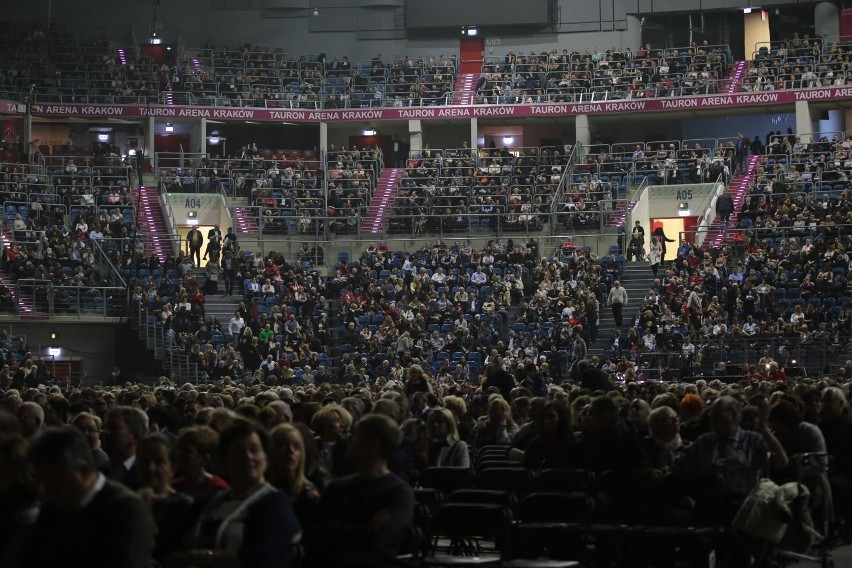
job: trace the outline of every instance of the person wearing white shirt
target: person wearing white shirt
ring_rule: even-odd
[[[233,339],[235,347],[239,342],[239,335],[245,324],[244,320],[241,316],[238,310],[230,320],[228,325],[228,329]]]
[[[655,352],[656,348],[656,336],[652,333],[651,329],[648,329],[643,337],[644,346],[651,352]]]
[[[446,279],[446,275],[442,268],[438,268],[432,275],[432,281],[438,284],[443,284]]]
[[[416,270],[416,268],[415,264],[411,261],[410,257],[406,258],[403,264],[402,268],[403,272],[412,273]]]
[[[755,335],[757,328],[756,324],[753,320],[753,316],[748,316],[747,322],[743,325],[741,331],[746,335],[751,336]]]
[[[481,267],[477,267],[476,271],[471,275],[471,282],[476,285],[481,286],[487,282],[487,275],[482,271]]]

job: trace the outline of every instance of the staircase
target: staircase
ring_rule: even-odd
[[[158,193],[156,187],[146,186],[141,186],[131,191],[133,202],[136,209],[138,226],[141,233],[146,255],[156,254],[159,260],[163,261],[166,257],[174,254],[169,241],[166,237],[169,233],[159,200]]]
[[[728,74],[723,81],[723,87],[722,92],[726,94],[732,94],[742,90],[742,81],[748,69],[749,65],[749,61],[736,61],[731,67]]]
[[[206,316],[214,316],[221,326],[222,332],[227,339],[231,337],[228,327],[228,324],[236,311],[240,303],[243,299],[242,288],[242,284],[234,283],[235,295],[231,296],[227,296],[223,295],[224,289],[224,282],[220,280],[219,287],[220,293],[205,296],[204,308]]]
[[[637,202],[634,200],[618,199],[616,208],[611,211],[607,220],[606,227],[617,227],[625,223],[627,216],[631,213]],[[628,185],[628,195],[632,195],[637,196],[635,189],[636,186]]]
[[[729,224],[727,230],[720,225],[720,218],[718,215],[709,227],[708,232],[703,244],[703,248],[712,247],[710,248],[719,247],[723,245],[727,236],[733,233],[732,229],[738,226],[738,216],[742,203],[743,199],[747,193],[753,181],[754,175],[761,157],[756,155],[751,155],[747,158],[745,174],[739,175],[733,178],[728,187],[728,191],[732,198],[734,203],[734,210],[730,217]]]
[[[621,336],[626,339],[627,331],[633,324],[633,317],[654,281],[653,273],[649,263],[641,261],[625,262],[624,272],[620,278],[621,285],[627,291],[628,303],[623,309],[623,323]],[[596,356],[603,357],[604,353],[611,350],[611,341],[617,332],[611,308],[605,304],[600,306],[600,323],[598,327],[597,340],[594,344],[588,345],[588,357]]]
[[[452,105],[456,106],[463,105],[469,105],[473,103],[473,98],[475,94],[476,86],[481,75],[480,73],[460,73],[456,78],[452,101]]]
[[[0,267],[0,285],[6,288],[10,294],[17,313],[23,319],[42,319],[34,314],[34,309],[35,301],[29,294],[19,294],[16,285],[11,276],[1,264]],[[12,234],[7,228],[3,227],[0,231],[0,240],[2,240],[2,251],[11,246],[14,239]]]
[[[619,200],[616,208],[610,213],[606,226],[609,227],[617,227],[623,224],[635,205],[634,201]]]
[[[235,233],[257,233],[259,229],[256,217],[252,208],[235,206],[231,208],[231,214],[234,226]]]
[[[381,174],[361,228],[361,233],[371,235],[381,233],[386,227],[388,214],[396,197],[403,172],[403,168],[385,168]]]

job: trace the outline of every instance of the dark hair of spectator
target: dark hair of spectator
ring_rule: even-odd
[[[387,416],[379,414],[369,414],[360,421],[357,426],[358,432],[369,439],[378,441],[382,457],[386,459],[393,455],[399,449],[402,439],[402,434],[397,424]]]
[[[793,403],[783,400],[772,407],[770,411],[768,419],[771,421],[776,421],[782,424],[787,428],[791,430],[797,429],[803,419],[799,411]]]
[[[257,434],[264,452],[268,455],[270,446],[268,435],[265,430],[256,423],[252,421],[244,419],[237,419],[232,423],[221,433],[218,450],[220,460],[225,458],[229,453],[231,445],[237,441],[249,437],[253,434]]]
[[[58,469],[69,473],[77,471],[83,468],[93,471],[95,467],[94,461],[88,441],[82,432],[70,426],[62,426],[63,427],[48,428],[33,439],[28,452],[28,460],[36,467],[46,467]]]

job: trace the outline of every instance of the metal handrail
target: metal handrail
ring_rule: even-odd
[[[17,301],[14,312],[19,316],[45,316],[51,318],[59,318],[72,317],[81,318],[99,314],[102,318],[121,319],[127,318],[127,288],[107,286],[72,286],[56,285],[52,280],[20,279],[14,283]]]
[[[583,155],[584,147],[582,143],[577,142],[572,148],[568,158],[568,161],[563,170],[553,200],[551,207],[551,213],[556,213],[560,203],[562,203],[568,187],[573,176],[575,166],[578,159]]]

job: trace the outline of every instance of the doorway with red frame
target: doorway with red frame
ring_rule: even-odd
[[[354,146],[360,149],[367,148],[372,149],[378,146],[381,150],[383,154],[383,167],[387,167],[391,166],[392,148],[392,137],[388,135],[374,135],[370,136],[349,136],[349,147],[352,148]]]
[[[480,73],[482,68],[482,60],[484,52],[484,37],[472,36],[465,36],[460,39],[460,48],[459,50],[461,62],[459,72],[464,74],[471,73]]]

